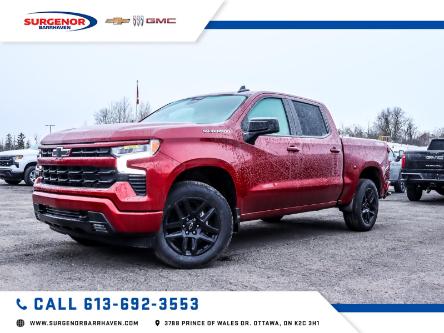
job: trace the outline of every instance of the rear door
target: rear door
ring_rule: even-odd
[[[293,138],[293,145],[298,146],[301,150],[293,156],[295,166],[292,170],[292,177],[297,184],[298,190],[298,205],[304,205],[328,203],[337,201],[342,190],[343,182],[342,176],[343,162],[343,153],[341,140],[327,111],[322,106],[295,99],[291,99],[291,104],[293,116],[297,134],[297,138]]]

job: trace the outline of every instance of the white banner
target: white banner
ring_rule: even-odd
[[[2,331],[11,332],[17,329],[21,332],[46,332],[75,331],[114,332],[150,332],[154,331],[201,332],[256,332],[284,331],[301,332],[357,332],[340,313],[339,313],[317,292],[129,292],[55,292],[0,292],[0,312],[2,316]]]
[[[7,42],[189,42],[197,39],[223,2],[222,0],[196,0],[128,1],[103,0],[73,1],[35,0],[22,0],[13,2],[2,2],[0,6],[0,41]]]

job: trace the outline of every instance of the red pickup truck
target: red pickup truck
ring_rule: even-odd
[[[58,232],[69,235],[80,244],[117,243],[140,247],[153,247],[158,258],[169,265],[182,268],[192,268],[204,265],[215,259],[229,245],[233,232],[238,231],[240,221],[259,219],[268,222],[279,222],[284,215],[335,207],[343,211],[346,224],[351,230],[369,231],[377,219],[379,199],[386,196],[388,188],[389,163],[387,144],[378,141],[340,137],[330,114],[324,105],[315,101],[285,94],[269,92],[252,92],[242,88],[238,92],[206,95],[188,98],[171,103],[159,109],[137,124],[119,124],[61,131],[45,137],[40,148],[38,176],[34,187],[33,200],[36,217]]]

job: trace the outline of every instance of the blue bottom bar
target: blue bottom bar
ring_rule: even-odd
[[[207,24],[206,29],[444,29],[444,21],[211,21]]]
[[[444,304],[331,304],[338,312],[444,312]]]

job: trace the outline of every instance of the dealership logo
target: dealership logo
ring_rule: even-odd
[[[41,30],[60,30],[77,31],[86,29],[94,27],[97,23],[97,20],[93,17],[85,14],[72,12],[56,11],[43,11],[41,12],[37,12],[29,13],[30,17],[24,19],[24,25],[27,26],[37,27]]]
[[[106,19],[105,23],[110,23],[114,25],[121,25],[125,23],[129,23],[130,21],[130,19],[125,19],[121,17],[115,17],[111,19]]]
[[[53,157],[60,158],[65,157],[70,155],[70,149],[65,149],[62,147],[58,147],[54,149],[53,148],[52,155]]]

